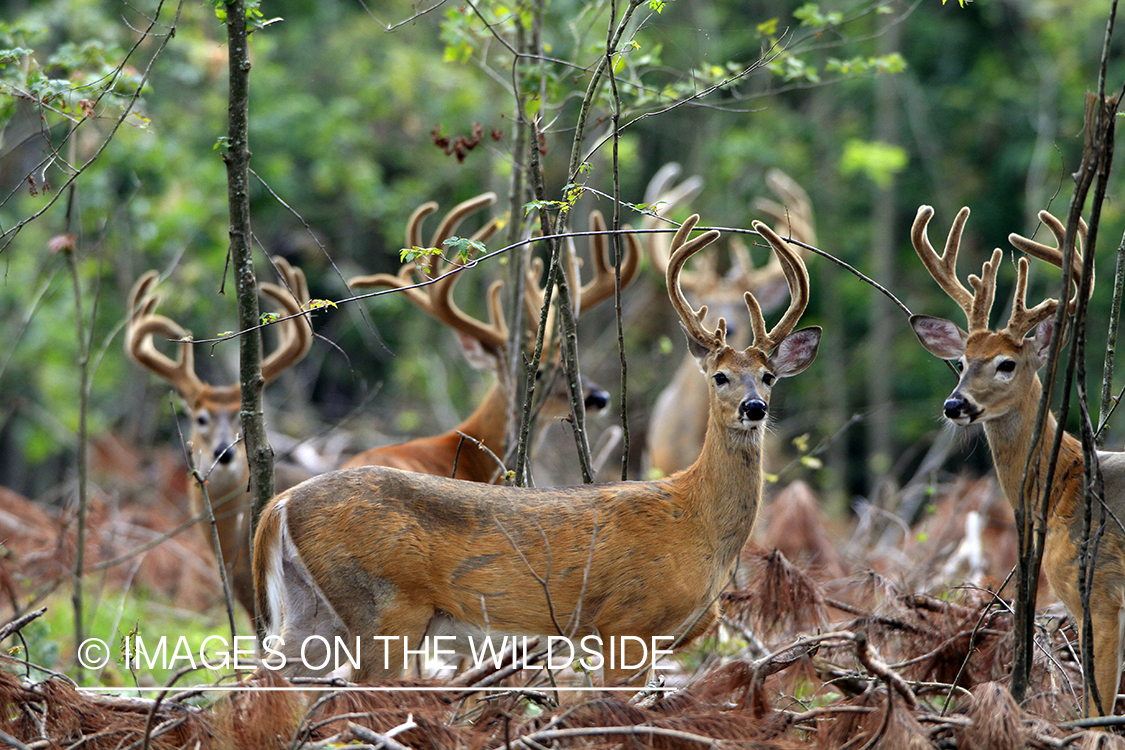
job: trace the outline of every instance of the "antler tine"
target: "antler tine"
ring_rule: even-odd
[[[424,246],[430,248],[441,249],[444,242],[453,236],[459,226],[467,216],[481,209],[493,205],[498,197],[492,192],[487,192],[461,202],[450,209],[434,231],[429,244]],[[478,234],[484,232],[484,238],[489,237],[498,227],[497,219],[492,219]],[[431,277],[437,274],[437,264],[440,256],[435,254],[430,260],[428,272]]]
[[[1041,210],[1038,215],[1040,220],[1052,233],[1056,239],[1056,247],[1052,248],[1015,233],[1009,234],[1009,240],[1012,245],[1029,255],[1046,261],[1057,267],[1062,269],[1063,251],[1066,231],[1063,222],[1045,210]],[[1075,294],[1068,303],[1071,313],[1076,309],[1078,289],[1082,273],[1084,244],[1088,229],[1086,222],[1080,218],[1071,265],[1071,279],[1075,286]],[[1092,276],[1089,288],[1092,295],[1094,280]]]
[[[604,300],[614,295],[616,288],[615,271],[609,260],[610,251],[608,236],[601,233],[606,231],[606,224],[600,211],[595,210],[590,213],[589,224],[591,232],[600,233],[590,235],[590,243],[595,269],[595,277],[585,285],[575,288],[577,315],[581,315]],[[624,251],[621,260],[621,289],[625,288],[635,279],[640,265],[641,247],[634,234],[626,234]]]
[[[137,279],[130,293],[129,300],[130,322],[140,315],[150,313],[159,299],[151,293],[158,280],[159,276],[155,270],[150,270]]]
[[[393,288],[401,290],[413,303],[424,310],[429,311],[431,306],[429,296],[425,290],[417,286],[418,282],[414,278],[414,274],[417,270],[416,264],[410,263],[401,268],[397,275],[384,273],[373,274],[353,277],[346,282],[351,289],[374,288]]]
[[[956,277],[956,264],[962,232],[970,212],[968,207],[963,207],[958,213],[950,230],[942,255],[939,257],[928,239],[927,226],[935,210],[930,206],[924,205],[919,207],[911,231],[911,238],[913,246],[924,265],[941,288],[958,304],[968,317],[972,318],[973,296]]]
[[[500,306],[495,300],[502,282],[496,281],[489,288],[489,323],[485,323],[465,313],[453,300],[453,290],[463,271],[447,273],[436,282],[428,286],[429,293],[426,303],[419,305],[434,317],[459,332],[476,339],[487,348],[500,351],[506,346],[508,337],[508,328],[500,310]]]
[[[693,309],[684,296],[680,283],[681,272],[688,259],[704,247],[715,241],[721,234],[716,230],[710,230],[690,240],[686,239],[700,218],[696,213],[685,220],[673,237],[670,256],[666,272],[666,281],[671,302],[689,336],[707,345],[713,350],[725,346],[726,321],[720,317],[715,331],[710,331],[702,324],[708,310],[704,304],[698,311]]]
[[[125,345],[127,353],[138,362],[172,384],[184,399],[190,400],[204,390],[205,385],[195,372],[192,345],[188,339],[190,335],[180,326],[167,317],[152,313],[160,299],[150,292],[158,279],[158,274],[153,270],[142,276],[135,284],[130,296],[131,303],[130,320],[126,328]],[[156,349],[153,338],[158,332],[167,338],[181,340],[177,359],[173,360]]]
[[[478,210],[494,204],[498,198],[494,192],[486,192],[455,205],[445,216],[435,231],[428,247],[439,248],[443,242],[452,236],[462,221],[470,214]]]
[[[769,352],[791,333],[805,310],[810,299],[810,289],[808,272],[800,256],[768,226],[760,221],[753,221],[751,227],[767,240],[779,258],[790,290],[791,300],[789,306],[779,322],[766,334],[764,330],[764,321],[758,302],[749,291],[745,295],[746,303],[750,311],[755,335],[751,346]]]
[[[490,322],[486,324],[470,316],[460,309],[452,299],[452,291],[462,272],[446,275],[431,287],[429,312],[435,317],[459,332],[477,339],[484,347],[500,351],[507,345],[508,335],[507,324],[499,312],[500,306],[493,301],[503,283],[495,280],[489,289],[489,306]]]
[[[357,289],[368,288],[393,288],[402,290],[413,303],[426,310],[430,307],[427,292],[418,287],[414,276],[419,270],[416,263],[411,262],[402,266],[397,274],[378,273],[353,277],[347,281],[349,288]],[[438,210],[438,203],[429,200],[416,208],[408,218],[404,234],[405,248],[423,247],[422,223],[425,218]],[[429,269],[431,278],[436,267]]]
[[[694,198],[703,189],[703,180],[698,176],[689,177],[676,186],[670,186],[681,171],[681,166],[673,161],[661,167],[652,178],[646,188],[644,199],[650,210],[658,213],[645,213],[641,223],[642,229],[651,230],[659,228],[665,224],[661,217]],[[659,271],[666,274],[671,252],[671,244],[668,233],[654,232],[648,234],[648,247],[650,259]],[[698,284],[694,274],[681,274],[681,283],[690,289]]]
[[[1007,327],[1002,331],[1019,341],[1031,330],[1041,322],[1055,313],[1058,305],[1057,299],[1047,298],[1031,309],[1026,308],[1026,297],[1029,263],[1027,257],[1020,257],[1017,264],[1017,282],[1013,305],[1013,309]]]
[[[777,224],[787,226],[791,238],[809,245],[817,246],[814,215],[811,200],[802,186],[781,170],[773,168],[766,172],[766,182],[768,186],[781,201],[777,202],[764,198],[757,198],[754,202],[754,207],[770,216]],[[803,257],[804,253],[803,248],[797,250]]]
[[[279,341],[274,351],[261,361],[261,370],[264,381],[268,383],[288,367],[300,360],[307,354],[312,344],[312,329],[308,318],[302,314],[310,298],[306,277],[301,269],[292,267],[284,258],[277,257],[273,259],[277,271],[285,287],[269,283],[262,283],[260,287],[262,294],[271,297],[280,307],[281,314],[287,318],[283,322]]]
[[[996,280],[998,271],[1003,255],[1001,250],[995,249],[990,259],[983,264],[981,277],[974,274],[969,275],[968,280],[973,290],[970,307],[967,313],[969,328],[970,332],[989,329],[989,321],[995,294]]]
[[[434,255],[423,273],[415,263],[404,264],[396,275],[383,273],[354,277],[347,282],[353,288],[385,287],[398,289],[407,295],[411,302],[442,322],[465,334],[476,338],[484,345],[491,348],[501,348],[507,338],[507,329],[502,317],[497,317],[495,310],[490,310],[491,323],[485,324],[468,316],[452,300],[452,291],[460,272],[446,274],[436,282],[419,289],[415,274],[419,273],[430,278],[438,275],[439,255]],[[489,192],[459,203],[448,212],[435,231],[427,247],[438,248],[453,235],[460,223],[470,214],[496,202],[496,194]],[[414,211],[409,218],[406,231],[407,247],[423,247],[421,224],[423,219],[438,210],[435,202],[427,202]],[[471,240],[483,243],[499,229],[500,223],[495,217],[474,233]]]
[[[439,206],[436,201],[427,201],[415,209],[408,218],[405,230],[405,248],[420,248],[427,247],[422,238],[422,224],[425,218],[438,210]],[[428,267],[425,272],[432,277],[436,272],[437,257],[428,259]],[[404,267],[410,269],[412,273],[417,266],[413,262]],[[403,275],[404,270],[400,269],[399,276]],[[405,278],[410,278],[411,274],[407,274]]]

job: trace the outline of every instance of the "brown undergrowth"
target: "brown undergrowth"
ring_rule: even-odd
[[[942,519],[929,518],[932,537],[913,536],[892,550],[873,549],[861,560],[842,552],[846,544],[823,524],[813,491],[804,485],[786,491],[793,506],[772,514],[757,540],[785,539],[786,545],[746,547],[733,587],[723,596],[724,618],[703,643],[689,646],[663,689],[639,693],[559,692],[544,671],[529,667],[497,682],[492,674],[471,672],[457,681],[420,678],[381,683],[377,692],[334,683],[291,685],[270,671],[244,676],[238,690],[170,690],[160,699],[111,696],[77,688],[61,675],[46,679],[12,659],[0,674],[0,746],[93,749],[149,748],[292,748],[367,747],[486,750],[494,748],[725,748],[858,750],[910,748],[993,750],[1066,747],[1125,748],[1115,730],[1087,731],[1073,720],[1081,687],[1071,629],[1060,616],[1044,615],[1030,698],[1020,707],[1005,686],[1012,656],[1012,612],[998,583],[1007,573],[985,559],[978,586],[948,580],[922,590],[911,584],[940,570],[964,547],[950,528],[967,528],[955,515],[978,511],[991,501],[986,483],[961,482],[950,485],[964,496],[934,501]],[[64,515],[17,497],[0,496],[0,529],[9,529],[8,557],[0,562],[0,591],[12,606],[24,605],[28,580],[49,581],[50,550],[65,552],[72,542]],[[91,515],[98,560],[123,551],[106,543],[105,529],[135,524],[152,531],[145,507],[106,503]],[[184,585],[159,582],[182,553],[169,544],[166,563],[149,551],[153,587]],[[1005,539],[989,537],[984,547],[1000,551]],[[915,567],[907,571],[893,563],[906,555]],[[552,675],[559,680],[580,679],[569,671]],[[5,639],[23,622],[0,629]],[[1003,531],[981,523],[986,535]],[[137,540],[119,533],[123,546]]]

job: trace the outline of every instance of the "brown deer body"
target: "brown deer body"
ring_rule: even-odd
[[[452,300],[453,288],[462,273],[453,273],[422,289],[409,289],[421,281],[439,276],[436,255],[425,270],[410,262],[395,275],[381,274],[351,278],[349,285],[353,288],[389,287],[402,289],[413,303],[456,331],[467,359],[476,369],[494,371],[497,380],[471,415],[450,432],[363,451],[344,463],[342,468],[376,465],[479,482],[495,482],[504,476],[497,459],[505,455],[510,427],[509,404],[514,392],[508,371],[509,337],[499,300],[500,282],[495,282],[489,291],[490,323],[476,320],[460,310]],[[568,248],[568,269],[576,302],[576,317],[613,295],[615,284],[614,272],[608,261],[608,245],[603,234],[591,237],[595,278],[583,287],[575,286],[578,276],[573,248]],[[428,202],[411,214],[406,231],[406,247],[441,248],[468,214],[495,202],[495,194],[486,193],[455,206],[445,217],[426,246],[422,243],[421,220],[437,209],[437,204]],[[538,416],[543,420],[570,414],[569,394],[561,378],[556,378],[547,387]],[[541,264],[529,266],[525,298],[530,339],[534,341],[543,291],[538,287]],[[630,283],[639,269],[640,249],[633,235],[627,235],[626,251],[621,270],[622,288]],[[594,414],[609,405],[609,393],[591,381],[582,379],[585,407]],[[494,219],[473,235],[471,239],[482,243],[493,234],[498,224]],[[591,214],[591,232],[604,231],[605,225],[600,213]],[[546,349],[551,348],[548,334]]]
[[[658,396],[650,414],[650,426],[646,434],[645,473],[667,476],[692,464],[702,449],[707,426],[707,385],[700,380],[698,362],[689,354],[682,359],[671,380]],[[740,305],[746,291],[753,292],[766,312],[784,301],[785,273],[774,255],[761,267],[754,267],[745,246],[734,237],[729,248],[732,263],[728,274],[719,274],[715,263],[701,264],[692,272],[682,274],[681,283],[694,302],[706,306],[713,321],[721,317],[730,321]],[[815,246],[816,240],[811,202],[806,193],[791,177],[774,168],[766,174],[766,182],[781,202],[758,198],[753,206],[769,216],[776,226],[787,229],[791,238]],[[646,192],[645,203],[667,213],[689,200],[703,187],[699,177],[690,177],[674,187],[668,187],[679,171],[679,164],[664,165],[653,178]],[[666,235],[651,233],[649,243],[650,258],[657,270],[666,271],[669,257]],[[727,333],[733,345],[741,346],[750,340],[745,331],[732,327]],[[659,218],[646,214],[644,228],[653,230],[659,226]],[[803,248],[795,247],[796,252],[803,255]]]
[[[939,284],[965,311],[970,325],[967,333],[948,320],[916,315],[910,321],[924,348],[942,359],[958,360],[962,369],[958,385],[943,405],[944,416],[958,426],[981,423],[991,451],[999,484],[1013,506],[1023,505],[1035,518],[1046,507],[1043,569],[1052,591],[1062,601],[1076,624],[1082,623],[1083,611],[1079,589],[1079,556],[1082,543],[1084,462],[1080,441],[1064,432],[1046,504],[1042,501],[1052,448],[1059,430],[1054,414],[1048,413],[1031,461],[1037,411],[1043,387],[1037,372],[1044,363],[1055,325],[1053,316],[1058,303],[1051,298],[1030,309],[1026,308],[1027,258],[1020,258],[1014,308],[1007,328],[991,331],[988,320],[1002,253],[998,248],[984,266],[981,277],[969,276],[972,294],[956,279],[955,265],[960,236],[969,211],[965,207],[957,216],[942,256],[938,257],[926,237],[926,226],[933,212],[929,206],[921,206],[912,231],[914,248]],[[1085,710],[1090,715],[1112,712],[1121,672],[1125,614],[1125,532],[1116,519],[1125,519],[1125,453],[1098,452],[1103,477],[1106,506],[1111,514],[1095,560],[1090,604],[1093,628],[1094,680],[1101,704],[1084,697]],[[1043,211],[1039,217],[1055,236],[1059,246],[1050,248],[1012,233],[1008,239],[1021,251],[1061,267],[1065,229],[1056,218]],[[1080,274],[1080,245],[1074,254],[1074,279]],[[1096,529],[1102,511],[1095,508],[1093,522]],[[1031,479],[1023,489],[1025,465]]]
[[[310,635],[360,640],[361,660],[352,677],[358,681],[400,674],[406,663],[399,646],[391,647],[389,663],[380,638],[408,639],[414,649],[426,634],[455,635],[462,650],[467,635],[498,634],[581,637],[596,634],[603,644],[627,635],[668,646],[687,642],[704,632],[717,616],[717,600],[754,525],[762,492],[761,452],[771,387],[776,379],[797,374],[813,360],[819,341],[819,327],[792,331],[808,300],[808,276],[798,256],[765,226],[755,225],[785,262],[793,299],[782,321],[767,333],[756,299],[744,297],[754,320],[755,342],[742,351],[726,346],[724,321],[713,332],[701,325],[704,313],[690,308],[676,282],[685,260],[719,236],[714,230],[687,241],[698,217],[690,217],[677,234],[667,276],[669,295],[685,326],[689,345],[710,381],[710,423],[702,455],[691,467],[665,480],[543,489],[490,486],[375,467],[345,470],[317,477],[276,497],[264,512],[255,543],[255,578],[261,611],[268,614],[267,632],[282,639],[288,673],[319,672],[298,660],[300,644]],[[625,680],[633,671],[603,654],[606,685]]]
[[[241,436],[239,385],[216,386],[202,381],[195,371],[190,334],[172,320],[153,312],[160,299],[152,292],[159,276],[152,270],[136,281],[130,299],[131,316],[125,334],[126,351],[134,360],[172,383],[182,399],[191,421],[190,442],[193,466],[206,482],[206,495],[215,518],[220,549],[216,549],[210,527],[202,531],[218,560],[221,555],[234,596],[253,618],[254,596],[250,549],[249,510],[252,499],[249,489],[249,466]],[[274,261],[285,286],[261,283],[261,292],[275,301],[282,316],[299,316],[277,323],[281,331],[276,349],[262,361],[261,370],[266,384],[306,355],[312,343],[312,330],[301,311],[310,299],[303,271],[291,267],[285,260],[277,257]],[[313,472],[280,461],[275,467],[275,486],[284,490],[308,478]],[[206,521],[203,489],[193,478],[189,478],[190,512]],[[153,340],[155,336],[181,341],[175,362],[157,350]]]

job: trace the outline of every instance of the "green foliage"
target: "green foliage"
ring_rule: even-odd
[[[817,29],[825,29],[840,25],[844,19],[843,13],[836,11],[822,11],[818,3],[807,3],[793,11],[793,17],[800,21],[800,25]]]
[[[879,187],[894,187],[904,227],[918,205],[972,206],[969,247],[1002,245],[1074,166],[1081,101],[1101,36],[1102,10],[1070,3],[988,6],[957,14],[927,3],[903,19],[897,6],[837,1],[746,5],[643,2],[610,57],[620,102],[605,79],[594,94],[578,177],[567,172],[578,106],[605,51],[609,4],[555,0],[542,6],[489,0],[416,16],[412,3],[394,0],[379,9],[379,22],[354,3],[279,1],[246,5],[252,28],[285,17],[252,38],[251,197],[256,239],[263,251],[283,253],[307,271],[315,293],[316,330],[339,347],[321,354],[308,380],[349,406],[361,382],[383,382],[379,403],[409,398],[407,431],[423,432],[472,405],[474,379],[450,367],[448,387],[437,387],[424,358],[450,337],[396,295],[378,296],[359,311],[331,301],[346,296],[341,279],[356,273],[392,272],[423,248],[401,250],[406,216],[426,199],[448,206],[488,188],[502,193],[520,162],[510,152],[516,98],[541,125],[546,194],[541,202],[520,194],[521,222],[538,223],[533,211],[611,210],[610,119],[620,106],[620,194],[626,208],[651,214],[642,190],[657,166],[674,159],[704,178],[705,190],[675,218],[698,210],[704,224],[745,228],[757,215],[750,203],[767,194],[765,171],[780,166],[810,190],[824,249],[870,273],[871,195]],[[152,65],[142,104],[79,182],[74,216],[82,287],[96,355],[91,414],[94,430],[139,431],[156,445],[173,435],[165,383],[127,362],[119,345],[125,295],[136,276],[152,267],[167,273],[160,310],[206,339],[235,327],[233,295],[220,293],[228,245],[224,148],[226,133],[224,3],[212,0],[202,7],[185,7],[171,44]],[[5,229],[44,208],[67,173],[65,133],[82,122],[74,162],[83,163],[147,71],[152,38],[129,58],[138,18],[100,0],[50,0],[0,22],[0,122],[7,173],[0,222]],[[73,291],[48,243],[66,228],[63,200],[4,251],[0,303],[0,425],[23,474],[7,480],[31,493],[43,492],[72,454],[77,417]],[[814,295],[807,322],[823,322],[842,352],[829,378],[818,365],[783,389],[791,413],[823,415],[811,443],[836,430],[828,386],[840,386],[847,411],[867,412],[864,373],[881,363],[911,374],[895,380],[896,442],[905,449],[936,428],[933,402],[949,388],[945,371],[917,346],[904,321],[893,353],[865,349],[873,290],[813,258]],[[629,398],[647,403],[683,346],[655,317],[626,328],[627,346],[636,347]],[[897,278],[883,280],[920,312],[950,314],[948,302],[918,270],[908,244],[900,237]],[[903,118],[897,141],[883,144],[877,134],[875,85],[909,68],[908,98],[896,101]],[[503,271],[483,263],[458,283],[465,307],[483,308],[486,285]],[[434,133],[469,134],[478,122],[485,136],[461,161],[435,144]],[[232,344],[197,352],[200,364],[228,382]],[[543,55],[514,61],[508,46],[536,32]],[[440,251],[465,258],[484,250],[458,238]],[[431,388],[450,392],[443,419],[436,415]],[[1027,194],[1032,164],[1043,174],[1044,193]],[[583,356],[584,365],[617,358],[605,349]],[[903,43],[885,46],[885,29],[896,23]],[[1125,210],[1108,205],[1106,219],[1119,223]],[[766,262],[762,247],[751,247],[755,263]]]
[[[455,260],[461,263],[467,262],[475,255],[482,255],[486,252],[486,248],[483,242],[454,236],[447,239],[443,242],[443,247],[447,248],[453,253]]]
[[[110,41],[96,38],[64,42],[45,55],[37,55],[36,47],[49,44],[49,30],[40,20],[31,17],[9,22],[0,22],[0,123],[14,116],[18,102],[23,101],[38,107],[49,123],[103,115],[110,108],[128,106],[142,81],[138,70],[121,62],[126,59],[124,49]],[[138,113],[133,124],[146,125],[146,119]]]
[[[871,180],[880,188],[888,187],[896,175],[905,168],[908,158],[906,151],[902,147],[874,141],[862,141],[858,139],[851,139],[844,144],[844,150],[840,160],[840,172],[844,175],[862,174]]]
[[[245,0],[244,5],[247,28],[249,33],[281,21],[278,17],[266,19],[260,8],[261,0]],[[220,24],[226,24],[228,0],[204,0],[204,4],[212,7]]]

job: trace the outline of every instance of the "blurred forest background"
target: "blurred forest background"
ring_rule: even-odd
[[[1095,88],[1108,4],[1071,0],[885,1],[695,0],[641,3],[627,32],[636,44],[614,64],[622,107],[619,149],[621,200],[642,205],[647,182],[662,165],[676,161],[705,187],[675,218],[698,211],[702,225],[749,229],[770,168],[781,168],[808,191],[815,214],[819,248],[883,284],[911,310],[965,321],[916,260],[908,230],[920,203],[936,207],[930,237],[938,244],[961,206],[972,208],[960,258],[962,279],[1012,232],[1033,235],[1042,207],[1064,216],[1081,148],[1084,93]],[[227,78],[225,32],[211,3],[130,3],[109,0],[8,2],[0,37],[0,485],[50,507],[73,501],[80,406],[80,335],[90,342],[89,408],[93,481],[110,495],[125,452],[152,485],[158,453],[178,471],[183,461],[168,384],[128,360],[121,345],[129,288],[148,269],[160,270],[164,312],[203,339],[233,330],[237,314],[230,276],[223,294],[228,222],[222,140],[226,133]],[[494,36],[511,36],[521,6],[500,1],[416,5],[398,0],[266,0],[251,40],[251,203],[260,279],[274,280],[262,253],[284,257],[308,275],[312,298],[337,302],[314,313],[312,353],[266,390],[267,419],[279,453],[304,440],[324,469],[363,448],[447,430],[473,409],[492,379],[467,367],[453,335],[398,295],[348,302],[343,277],[398,269],[406,217],[425,200],[448,207],[488,189],[507,196],[512,159],[511,55]],[[813,300],[801,323],[826,328],[820,355],[810,370],[777,389],[771,463],[814,486],[830,516],[844,523],[861,503],[906,516],[898,491],[919,473],[984,475],[992,465],[982,435],[950,432],[938,417],[955,377],[919,345],[902,311],[869,284],[822,257],[810,258]],[[562,200],[578,105],[603,50],[610,3],[555,0],[543,5],[544,76],[526,79],[523,101],[540,119],[547,198]],[[644,441],[653,404],[683,356],[684,343],[658,274],[647,261],[639,280],[622,294],[628,381],[629,476],[642,478]],[[1116,247],[1125,225],[1114,179],[1103,211],[1089,342],[1091,380],[1100,380]],[[609,94],[597,98],[583,148],[588,164],[573,226],[583,229],[590,208],[613,215]],[[612,305],[604,305],[578,326],[582,371],[618,397],[621,373]],[[580,481],[570,440],[555,425],[559,450],[540,450],[539,484]],[[197,366],[217,382],[236,382],[237,345],[198,347]],[[470,271],[457,290],[464,306],[482,313],[485,287],[504,272],[499,258]],[[1057,271],[1033,266],[1031,299],[1057,295]],[[436,136],[471,138],[479,124],[480,143],[460,155],[441,148]],[[611,410],[589,424],[595,445],[622,420]],[[1010,303],[1015,272],[1009,263],[1000,273],[997,308]],[[74,234],[77,286],[57,237]],[[114,92],[91,110],[81,102],[108,85]],[[598,475],[608,482],[621,475],[615,458]],[[936,444],[947,458],[936,466],[922,461]],[[1125,429],[1111,424],[1108,446],[1120,447]],[[1108,80],[1122,77],[1118,42]],[[70,190],[59,193],[77,166],[88,164]],[[621,221],[639,225],[643,215],[625,207]],[[159,13],[153,35],[139,33]],[[123,106],[132,110],[114,133]]]

